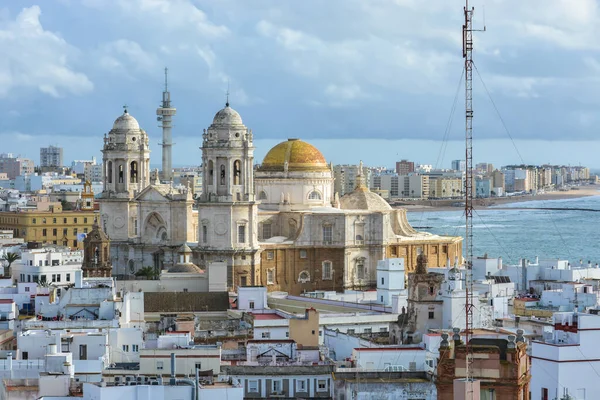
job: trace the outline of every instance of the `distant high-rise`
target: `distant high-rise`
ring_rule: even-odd
[[[415,172],[415,166],[414,162],[406,160],[402,160],[398,162],[396,162],[396,173],[399,175],[406,175],[409,173]]]
[[[170,93],[168,90],[168,69],[165,67],[165,88],[163,92],[163,98],[161,106],[157,110],[156,112],[158,116],[157,119],[163,123],[161,125],[163,133],[161,147],[162,145],[162,166],[161,179],[164,181],[169,181],[173,179],[172,162],[172,118],[176,113],[176,108],[171,107],[170,97]]]
[[[34,164],[32,160],[18,157],[12,157],[12,154],[6,154],[0,155],[0,173],[6,173],[9,180],[10,179],[14,179],[18,176],[23,175],[33,174],[34,170]]]
[[[63,149],[64,148],[50,145],[49,147],[44,147],[40,148],[40,167],[45,168],[58,168],[63,166]]]
[[[464,172],[466,169],[466,165],[465,160],[453,160],[451,164],[451,168],[456,171],[459,171]]]

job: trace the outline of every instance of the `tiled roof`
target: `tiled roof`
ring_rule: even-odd
[[[229,307],[229,294],[226,292],[211,292],[207,293],[191,292],[144,292],[144,302],[145,312],[191,312],[214,311],[226,311]]]

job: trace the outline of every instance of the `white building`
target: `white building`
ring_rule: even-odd
[[[600,315],[580,314],[569,312],[562,312],[553,314],[554,331],[546,336],[543,341],[536,341],[532,342],[531,357],[532,361],[531,370],[532,378],[530,388],[533,399],[540,399],[544,400],[566,398],[567,393],[575,399],[595,399],[600,390],[600,381],[597,376],[600,369],[600,349],[597,344],[600,340]]]
[[[404,258],[389,258],[384,260],[380,260],[377,265],[377,301],[385,305],[391,305],[393,296],[401,296],[406,297],[407,295],[405,288],[405,277]]]
[[[19,283],[32,282],[48,283],[60,287],[71,285],[74,281],[76,272],[81,270],[83,259],[83,250],[72,251],[66,248],[54,247],[45,247],[40,249],[32,249],[22,251],[20,260],[16,261],[12,266],[12,278]]]

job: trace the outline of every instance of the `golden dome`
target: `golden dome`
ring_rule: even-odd
[[[298,139],[288,139],[287,141],[280,143],[272,148],[265,157],[260,167],[259,171],[284,171],[287,162],[287,171],[328,171],[329,167],[322,153],[314,146]]]

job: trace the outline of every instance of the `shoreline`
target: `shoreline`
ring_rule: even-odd
[[[536,201],[547,201],[564,200],[588,197],[593,196],[600,196],[600,185],[588,185],[574,190],[545,192],[537,195],[527,195],[507,197],[498,197],[483,199],[474,199],[474,210],[504,210],[508,209],[513,210],[526,208],[531,209],[528,207],[501,207],[503,205]],[[427,212],[450,211],[462,211],[463,207],[452,206],[448,205],[436,205],[408,204],[407,205],[395,206],[393,208],[403,208],[410,212]],[[452,200],[455,203],[461,200]]]

